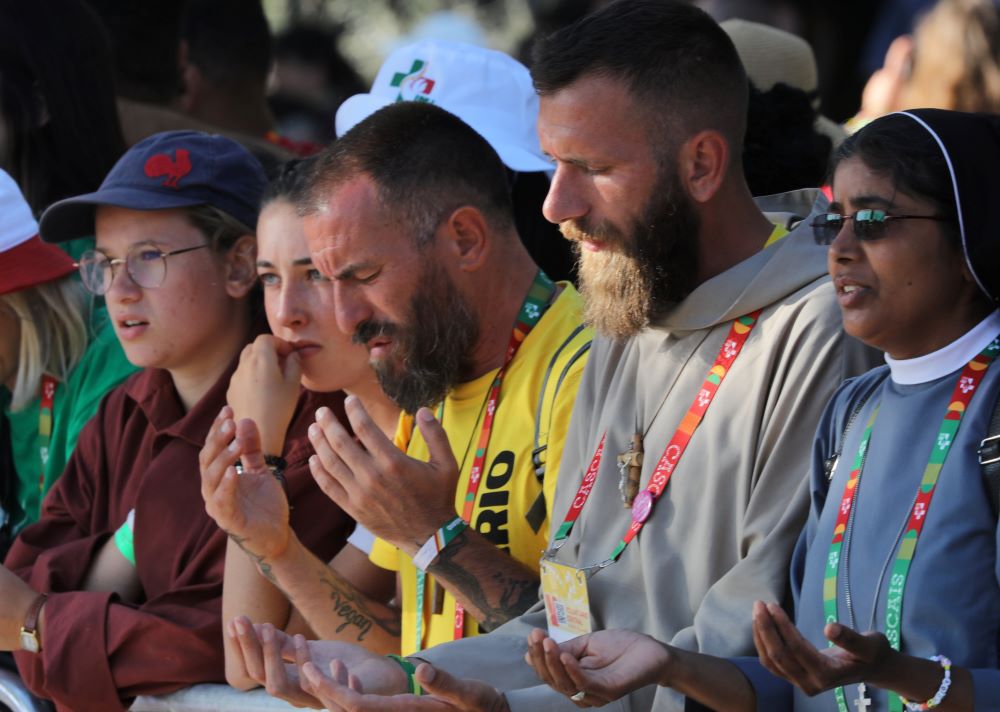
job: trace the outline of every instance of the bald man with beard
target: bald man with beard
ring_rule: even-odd
[[[785,600],[791,551],[808,509],[806,483],[813,434],[824,404],[849,369],[834,289],[826,275],[826,250],[815,245],[807,220],[788,233],[789,214],[807,217],[815,192],[790,194],[768,201],[786,214],[764,214],[746,186],[740,159],[747,103],[747,78],[730,39],[707,14],[685,3],[656,0],[621,0],[540,42],[531,74],[541,98],[539,136],[556,167],[544,212],[577,248],[586,316],[598,333],[578,394],[556,490],[549,548],[544,554],[540,600],[534,608],[484,637],[434,647],[400,663],[366,656],[347,646],[312,643],[299,657],[303,688],[332,710],[573,710],[574,702],[542,683],[524,658],[541,661],[557,649],[538,629],[560,642],[590,629],[621,628],[643,631],[680,648],[727,656],[752,654],[751,611],[754,600]],[[622,710],[682,710],[685,701],[672,690],[650,685],[607,707]],[[423,696],[405,694],[423,685]]]

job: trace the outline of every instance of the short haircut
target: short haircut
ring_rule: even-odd
[[[188,60],[195,66],[214,84],[234,84],[240,87],[249,84],[264,87],[270,67],[272,56],[272,40],[269,26],[260,0],[187,0],[181,26],[181,39],[186,42],[188,49]]]
[[[543,96],[555,94],[583,77],[605,77],[624,83],[645,116],[645,125],[655,146],[671,149],[704,128],[717,130],[726,138],[737,165],[745,128],[748,88],[747,77],[733,43],[723,29],[705,12],[680,0],[619,0],[538,41],[534,48],[534,61],[531,71],[536,90]]]
[[[389,105],[369,116],[332,144],[318,157],[309,194],[300,205],[300,214],[307,215],[319,211],[332,190],[355,178],[367,176],[375,183],[381,206],[406,226],[418,246],[430,244],[438,224],[457,208],[468,205],[480,210],[495,231],[513,231],[511,199],[504,166],[496,152],[484,138],[453,114],[427,103],[406,101]]]

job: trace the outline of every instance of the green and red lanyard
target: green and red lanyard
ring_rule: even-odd
[[[615,562],[641,530],[648,519],[656,502],[665,490],[695,431],[702,421],[720,386],[742,349],[760,315],[760,309],[734,321],[700,390],[660,458],[645,489],[636,496],[631,509],[632,522],[625,534],[608,557],[594,568],[603,568]],[[602,437],[568,512],[553,540],[553,546],[547,553],[547,557],[560,548],[569,535],[589,498],[596,480],[606,440],[606,432]]]
[[[922,528],[931,504],[941,470],[972,397],[1000,349],[1000,339],[995,339],[965,366],[955,386],[924,472],[891,572],[891,583],[886,592],[885,634],[894,649],[899,650],[903,597],[908,573]],[[824,611],[826,623],[838,622],[838,580],[844,535],[856,500],[858,488],[879,407],[877,404],[866,425],[840,505],[827,560],[823,590]],[[843,687],[837,687],[835,693],[839,712],[849,712]],[[898,694],[889,693],[890,712],[901,712],[904,706]]]
[[[42,376],[38,431],[39,443],[40,467],[38,485],[40,493],[44,495],[47,463],[49,459],[51,438],[53,427],[55,394],[58,382],[54,377],[46,374]]]
[[[488,391],[482,428],[476,446],[461,515],[466,524],[470,524],[476,499],[485,467],[486,453],[492,432],[494,420],[498,406],[502,383],[508,367],[523,342],[545,312],[557,287],[544,272],[539,269],[522,305],[514,325],[503,363],[497,372]],[[426,574],[418,568],[416,574],[415,638],[417,652],[423,648],[423,618],[426,582]],[[454,640],[461,639],[464,635],[465,610],[456,598],[454,622]],[[443,401],[439,409],[439,422],[443,415]]]

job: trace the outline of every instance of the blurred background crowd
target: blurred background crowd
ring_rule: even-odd
[[[333,138],[335,110],[347,97],[367,91],[381,64],[393,50],[421,39],[444,39],[502,50],[530,66],[532,40],[589,13],[607,0],[163,0],[35,0],[1,0],[0,5],[0,165],[19,183],[36,215],[57,199],[95,189],[125,148],[158,131],[185,128],[218,131],[237,137],[271,169],[292,155],[313,153]],[[843,123],[849,131],[882,114],[899,108],[932,107],[986,111],[1000,111],[1000,13],[994,0],[845,0],[834,4],[796,0],[698,0],[719,22],[738,18],[762,24],[731,32],[756,88],[745,152],[766,151],[773,167],[783,165],[774,151],[786,151],[799,165],[780,169],[794,185],[775,182],[773,175],[749,179],[757,195],[818,183],[825,171],[828,153],[808,129],[812,125],[838,143]],[[780,33],[761,32],[761,25],[777,28]]]
[[[82,156],[76,171],[102,177],[116,158],[109,149],[119,140],[109,116],[111,90],[117,95],[126,144],[180,122],[161,111],[175,111],[222,129],[254,136],[281,136],[284,147],[294,152],[331,139],[335,109],[346,98],[367,89],[383,60],[395,48],[418,39],[444,39],[491,47],[509,53],[529,66],[532,38],[573,21],[603,4],[602,0],[365,0],[154,0],[138,3],[121,0],[48,0],[24,4],[7,0],[0,20],[0,102],[4,116],[0,163],[13,171],[33,161],[23,142],[15,142],[20,155],[10,156],[11,136],[45,119],[64,140],[52,149],[64,160],[67,147],[85,140],[106,159],[97,162]],[[993,0],[845,0],[834,4],[796,0],[699,0],[698,4],[720,21],[738,17],[776,27],[807,40],[815,55],[815,86],[800,86],[824,115],[837,122],[870,118],[896,108],[921,106],[996,111],[1000,106],[1000,22]],[[59,127],[65,110],[78,120],[77,132]],[[104,26],[95,28],[77,4],[87,4]],[[24,186],[37,210],[41,186]],[[114,88],[105,80],[112,72],[101,63],[113,63]],[[22,101],[26,92],[38,101]]]

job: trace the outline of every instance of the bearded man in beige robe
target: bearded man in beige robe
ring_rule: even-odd
[[[808,218],[816,190],[772,197],[765,202],[784,214],[764,213],[751,196],[742,174],[740,157],[746,112],[747,79],[731,41],[712,19],[691,5],[660,0],[621,0],[540,42],[532,72],[541,100],[539,131],[542,147],[556,162],[545,213],[577,247],[587,317],[598,331],[575,406],[552,513],[554,538],[574,502],[591,490],[567,538],[546,553],[545,559],[585,572],[591,627],[640,630],[680,648],[727,656],[752,654],[751,613],[753,601],[785,599],[790,555],[807,510],[806,476],[815,427],[826,401],[851,369],[833,286],[826,273],[826,250],[814,244]],[[531,610],[488,635],[434,647],[402,665],[338,644],[315,642],[300,647],[297,674],[305,694],[334,710],[573,710],[575,703],[540,682],[525,658],[532,629],[541,628],[558,638],[542,600]],[[719,388],[638,535],[618,555],[614,553],[636,516],[628,481],[629,466],[638,468],[640,492],[648,487],[660,457],[712,388]],[[670,689],[650,685],[606,707],[619,710],[682,710],[685,701]],[[759,312],[742,348],[719,385],[709,374],[718,357],[727,355],[734,320]],[[591,487],[579,488],[601,442],[605,447]],[[423,696],[405,694],[415,682],[424,686]],[[787,233],[790,215],[807,218]]]

